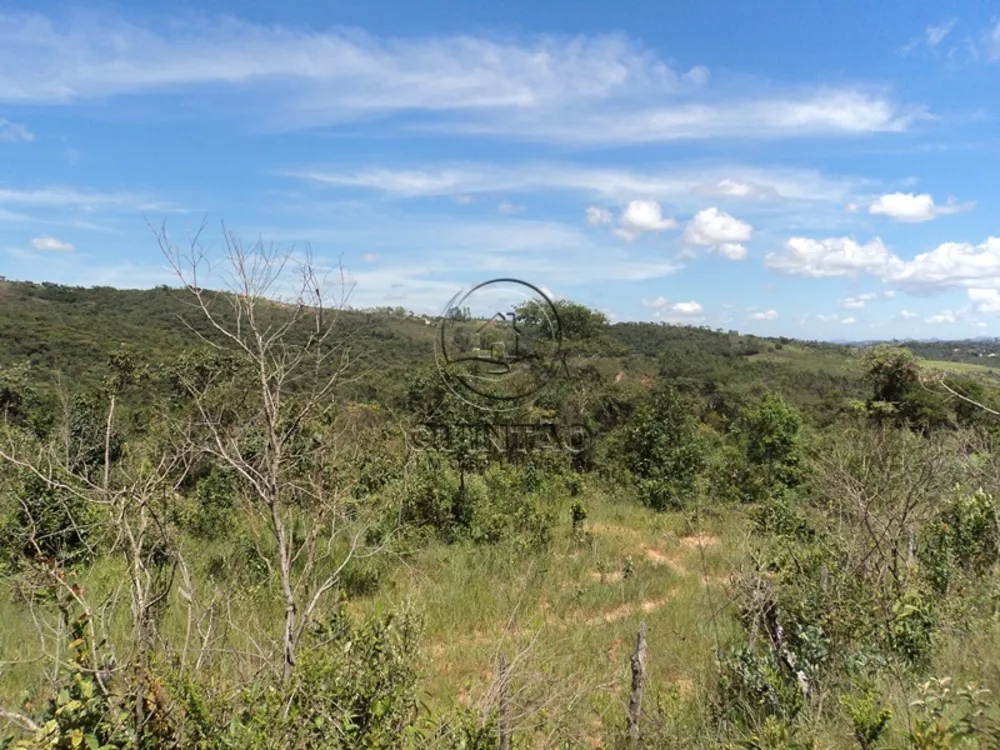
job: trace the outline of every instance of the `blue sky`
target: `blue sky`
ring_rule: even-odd
[[[213,0],[191,5],[5,3],[0,10],[0,273],[10,278],[138,288],[173,282],[149,225],[165,224],[178,243],[208,217],[203,239],[211,251],[222,247],[222,221],[237,236],[305,248],[327,269],[343,265],[355,308],[385,304],[436,314],[459,288],[498,276],[515,276],[624,320],[661,320],[822,339],[1000,336],[1000,9],[969,2],[648,2],[644,0],[475,3],[455,0],[273,3]]]

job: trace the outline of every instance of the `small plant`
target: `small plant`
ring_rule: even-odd
[[[976,747],[995,746],[1000,737],[1000,727],[986,716],[988,690],[970,685],[957,691],[951,687],[950,678],[935,678],[921,686],[922,698],[911,704],[918,712],[908,736],[910,746],[918,750],[944,750],[963,746]]]
[[[581,535],[583,529],[583,525],[587,517],[587,512],[583,505],[578,501],[572,505],[571,511],[572,531],[575,536]]]
[[[852,722],[854,734],[861,750],[871,750],[885,733],[892,718],[892,712],[889,707],[880,705],[874,690],[869,689],[861,696],[846,695],[841,697],[841,702],[848,714]]]
[[[635,574],[635,565],[632,556],[627,556],[622,569],[622,576],[623,580],[630,580]]]
[[[747,750],[808,750],[813,747],[812,742],[803,742],[797,738],[794,728],[787,723],[773,716],[769,716],[756,731],[747,738],[739,742],[738,746]]]

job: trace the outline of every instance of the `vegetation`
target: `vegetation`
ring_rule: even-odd
[[[0,283],[0,573],[0,748],[494,748],[515,747],[782,748],[995,747],[1000,740],[1000,619],[1000,458],[997,385],[988,367],[973,368],[963,359],[934,364],[932,345],[848,347],[657,324],[615,324],[580,304],[558,301],[560,373],[547,387],[499,412],[442,380],[432,359],[437,322],[396,309],[358,310],[324,297],[308,263],[232,240],[227,250],[237,287],[224,294],[195,286],[200,248],[179,249],[162,239],[182,286],[141,292]],[[530,303],[518,312],[527,328],[547,325]],[[476,326],[468,310],[454,310],[448,325]],[[625,704],[642,707],[630,740]],[[632,653],[641,624],[647,636],[647,656]],[[283,302],[276,293],[294,282],[298,292]]]

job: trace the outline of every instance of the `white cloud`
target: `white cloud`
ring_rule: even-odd
[[[666,218],[662,216],[660,205],[655,201],[647,200],[634,200],[629,202],[620,219],[620,228],[616,230],[616,234],[627,240],[633,240],[644,232],[660,232],[676,227],[676,222],[671,218]]]
[[[756,313],[751,316],[754,320],[761,320],[772,321],[778,319],[778,314],[775,310],[771,309],[766,311]]]
[[[991,237],[977,246],[967,243],[943,243],[930,252],[917,255],[910,261],[895,260],[886,274],[887,279],[898,284],[932,291],[949,288],[1000,288],[1000,237]]]
[[[708,247],[732,260],[740,260],[746,257],[746,249],[741,243],[748,241],[752,236],[753,229],[751,225],[713,207],[699,211],[688,223],[684,235],[684,241],[689,244]]]
[[[957,288],[1000,288],[1000,237],[991,237],[978,245],[967,243],[943,243],[930,252],[918,254],[911,260],[903,260],[889,250],[878,237],[863,245],[853,238],[845,237],[820,240],[798,237],[787,240],[783,253],[769,253],[764,260],[766,265],[789,274],[816,278],[856,276],[866,274],[913,291],[931,292]]]
[[[822,322],[832,322],[837,320],[839,316],[834,313],[832,314],[817,314],[817,318]]]
[[[783,253],[769,253],[765,258],[765,265],[793,275],[817,278],[855,276],[861,273],[877,274],[884,271],[894,258],[892,254],[878,237],[862,246],[853,238],[847,237],[818,240],[802,237],[793,237],[786,241]]]
[[[548,35],[505,39],[471,35],[380,38],[355,29],[304,31],[276,25],[258,25],[226,18],[139,25],[108,15],[79,13],[56,22],[36,12],[0,16],[0,102],[20,104],[69,104],[128,94],[201,90],[213,97],[226,88],[238,98],[225,111],[237,116],[253,108],[262,126],[276,128],[315,127],[398,113],[425,112],[419,127],[440,131],[514,136],[524,139],[577,143],[637,143],[685,139],[802,137],[905,130],[916,113],[861,88],[809,88],[730,99],[720,95],[696,98],[711,78],[703,66],[677,72],[653,53],[620,34],[589,36]]]
[[[669,166],[641,172],[618,167],[584,166],[579,164],[542,162],[508,165],[473,163],[448,164],[425,168],[368,168],[353,172],[342,172],[313,168],[284,170],[285,175],[333,187],[372,189],[402,198],[444,196],[455,194],[514,193],[563,191],[623,204],[639,195],[694,211],[704,205],[704,197],[721,181],[729,180],[756,185],[756,197],[769,204],[794,202],[839,205],[863,184],[859,181],[827,176],[816,171],[777,168],[765,169],[744,166],[692,165],[685,167]]]
[[[699,191],[705,195],[723,197],[748,197],[757,196],[767,192],[766,188],[763,188],[746,182],[734,180],[729,178],[725,178],[714,184],[703,186]]]
[[[973,304],[975,311],[985,313],[1000,312],[1000,290],[995,288],[987,289],[970,288],[968,291],[968,297]]]
[[[883,215],[900,222],[921,222],[928,221],[943,215],[953,214],[974,207],[974,203],[960,204],[952,200],[941,206],[936,206],[930,194],[897,193],[881,195],[869,207],[869,213],[875,215]]]
[[[845,317],[845,318],[841,320],[841,324],[849,325],[857,323],[857,319],[853,317]]]
[[[380,259],[380,255],[377,253],[364,253],[362,256],[362,260],[367,263],[372,263],[376,262]]]
[[[12,142],[23,141],[33,141],[36,137],[25,125],[12,122],[4,118],[0,118],[0,141]]]
[[[44,235],[32,239],[31,244],[36,250],[43,251],[50,251],[69,252],[75,249],[73,245],[62,241],[50,236]]]
[[[911,319],[919,317],[917,313],[907,310],[902,310],[900,313],[900,317],[907,319]]]
[[[896,294],[895,290],[885,290],[883,293],[884,298],[889,299],[893,298]]]
[[[611,223],[612,219],[612,215],[610,211],[606,209],[591,206],[586,209],[586,215],[588,224],[595,226],[607,225]]]
[[[953,28],[957,19],[952,18],[936,26],[928,26],[925,30],[926,43],[930,47],[935,47],[949,35]]]
[[[701,313],[703,309],[701,304],[695,301],[690,301],[688,302],[682,302],[672,305],[670,309],[678,313],[686,315],[696,315]]]
[[[596,111],[573,119],[520,117],[514,120],[495,120],[451,126],[442,126],[439,130],[471,134],[516,136],[527,140],[569,143],[577,145],[630,144],[712,139],[763,139],[828,136],[849,134],[906,131],[915,118],[924,114],[920,109],[902,110],[890,101],[861,91],[848,89],[830,90],[822,89],[794,96],[752,99],[747,98],[715,104],[691,103],[668,107],[638,108],[626,113]]]
[[[502,201],[498,206],[499,213],[506,215],[510,215],[524,211],[524,206],[512,204],[506,201]]]
[[[858,295],[841,300],[840,303],[845,309],[864,309],[867,302],[872,301],[878,298],[877,293],[863,293]]]
[[[738,243],[723,243],[713,248],[713,251],[718,253],[731,260],[742,260],[746,258],[747,252],[746,248],[742,245]]]
[[[652,300],[643,300],[642,304],[656,311],[654,317],[669,322],[697,322],[704,320],[703,314],[703,307],[698,301],[692,301],[672,303],[667,299],[661,296]]]
[[[474,203],[475,199],[473,196],[465,194],[458,194],[452,196],[452,200],[456,203],[463,205],[470,205]]]
[[[939,314],[935,314],[925,318],[925,322],[932,325],[951,324],[955,324],[957,321],[957,316],[952,312],[946,311]]]
[[[632,200],[627,206],[621,218],[621,223],[628,228],[638,231],[645,231],[658,232],[675,227],[676,223],[672,218],[663,219],[659,205],[656,201]]]

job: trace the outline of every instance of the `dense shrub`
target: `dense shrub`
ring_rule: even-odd
[[[706,445],[698,433],[692,402],[671,389],[664,389],[640,406],[623,432],[620,459],[635,477],[642,500],[653,509],[660,510],[681,508],[691,501],[697,491],[697,481],[706,465]]]

